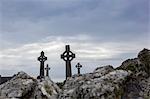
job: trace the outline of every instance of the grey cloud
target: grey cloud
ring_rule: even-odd
[[[64,71],[60,70],[64,70],[63,63],[60,59],[60,55],[64,50],[64,44],[70,44],[72,49],[78,56],[73,62],[73,67],[79,60],[84,66],[88,67],[83,69],[83,72],[88,72],[98,66],[112,64],[117,67],[120,63],[120,62],[129,57],[134,57],[138,51],[139,51],[144,47],[150,47],[149,40],[150,35],[148,29],[148,0],[122,0],[120,1],[116,0],[112,1],[104,0],[43,0],[1,0],[1,13],[0,20],[1,18],[0,43],[0,48],[1,52],[0,55],[1,58],[0,63],[0,71],[4,75],[7,69],[10,73],[14,73],[19,70],[23,69],[28,73],[33,75],[37,75],[38,70],[37,66],[39,65],[36,59],[38,56],[41,50],[45,51],[49,58],[48,63],[54,66],[51,73],[52,78],[59,79],[63,78]],[[76,73],[76,69],[74,67],[73,72]],[[18,68],[16,71],[14,68],[14,67]],[[6,59],[9,62],[5,62]],[[58,60],[60,62],[57,64]]]
[[[117,35],[113,38],[119,39],[118,35],[121,38],[127,38],[128,35],[137,33],[140,35],[141,32],[147,33],[147,25],[146,23],[142,24],[140,23],[147,22],[147,14],[148,6],[144,7],[146,6],[143,4],[147,4],[146,0],[145,0],[141,3],[140,1],[134,1],[130,2],[126,1],[110,1],[110,2],[102,0],[100,1],[95,0],[91,2],[92,1],[82,1],[82,2],[78,0],[77,1],[63,2],[47,0],[45,1],[26,1],[22,0],[22,2],[17,0],[16,2],[16,0],[11,3],[9,3],[5,1],[8,6],[4,6],[2,12],[4,12],[3,17],[5,21],[5,16],[9,21],[10,19],[10,25],[8,20],[8,22],[2,22],[4,23],[3,27],[5,31],[10,30],[6,27],[10,26],[9,27],[12,33],[13,29],[18,31],[13,32],[14,35],[15,33],[20,36],[22,35],[31,40],[36,38],[33,37],[32,34],[36,34],[40,36],[39,37],[43,34],[46,36],[51,35],[63,35],[61,34],[71,35],[75,33],[79,34],[82,33],[92,34],[105,37],[108,36],[110,40],[110,36]],[[134,8],[135,5],[139,7],[140,8]],[[15,15],[15,17],[14,18],[10,15]],[[26,35],[30,33],[30,36],[26,36]],[[48,13],[52,15],[47,15]],[[131,16],[135,15],[135,17]],[[141,19],[142,21],[138,20]],[[16,20],[13,19],[16,18]],[[40,16],[42,17],[37,17]],[[123,36],[121,35],[124,34]]]

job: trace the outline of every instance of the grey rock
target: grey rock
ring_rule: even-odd
[[[150,50],[146,49],[144,49],[139,53],[137,58],[129,59],[125,61],[117,68],[113,68],[113,66],[109,65],[96,68],[93,72],[79,75],[74,75],[66,80],[64,83],[62,90],[48,77],[46,77],[40,80],[32,78],[24,72],[20,72],[7,82],[1,85],[0,86],[0,99],[150,99],[150,77],[149,73],[150,63]]]
[[[68,79],[65,84],[63,89],[64,91],[59,95],[59,99],[112,99],[116,97],[118,97],[116,92],[119,92],[123,81],[125,80],[125,78],[131,74],[130,71],[118,70],[114,71],[112,67],[111,66],[107,66],[105,67],[101,67],[96,69],[93,73],[85,74],[81,76],[78,76]],[[96,78],[95,76],[96,74]],[[97,76],[98,75],[100,76]],[[105,98],[106,97],[108,98]]]
[[[133,59],[129,59],[123,62],[121,66],[117,69],[130,70],[132,71],[132,75],[128,77],[127,81],[125,82],[123,95],[122,96],[123,99],[150,99],[150,73],[149,75],[150,67],[150,50],[146,49],[143,49],[143,50],[139,52],[138,57]]]
[[[37,80],[31,77],[25,73],[24,72],[20,72],[9,81],[1,85],[0,86],[0,98],[5,99],[9,98],[14,99],[57,99],[57,95],[59,91],[61,91],[55,83],[50,80],[50,78],[45,78],[41,80]]]

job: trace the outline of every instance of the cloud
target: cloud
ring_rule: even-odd
[[[77,72],[74,66],[79,60],[84,65],[82,71],[85,72],[89,72],[98,66],[112,64],[116,67],[124,60],[128,58],[136,57],[136,55],[143,47],[150,48],[149,40],[150,36],[149,29],[148,0],[120,0],[122,1],[115,0],[111,1],[105,0],[1,0],[1,12],[0,19],[1,23],[0,36],[0,72],[5,75],[11,75],[21,70],[23,70],[28,73],[32,75],[37,76],[39,72],[39,62],[37,62],[37,58],[42,50],[43,50],[48,58],[47,63],[51,64],[52,68],[50,74],[52,78],[57,79],[63,79],[65,70],[65,63],[60,59],[60,55],[64,50],[66,44],[70,44],[73,51],[78,57],[72,61],[73,74]]]
[[[111,41],[130,40],[130,41],[142,38],[147,38],[148,34],[148,1],[146,0],[121,1],[115,0],[116,1],[96,0],[82,0],[84,1],[78,0],[69,0],[71,1],[64,0],[60,1],[48,0],[21,0],[2,0],[2,29],[1,33],[2,35],[2,39],[16,43],[30,43],[35,42],[39,40],[53,35],[57,36],[68,35],[70,36],[76,34],[81,34],[83,33],[95,36],[100,38],[98,39],[105,41],[107,37]],[[130,38],[134,36],[136,38]]]

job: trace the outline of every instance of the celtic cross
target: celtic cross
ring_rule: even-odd
[[[47,59],[48,58],[44,56],[44,52],[42,51],[40,56],[38,57],[38,61],[40,61],[40,78],[43,78],[44,76],[44,63]]]
[[[67,77],[71,77],[72,76],[71,65],[71,61],[75,58],[75,54],[74,53],[70,51],[70,46],[68,45],[66,45],[66,51],[61,55],[61,59],[63,59],[66,63],[66,80],[67,78]]]
[[[80,68],[82,68],[82,65],[79,63],[77,63],[76,67],[78,70],[78,75],[80,75]]]

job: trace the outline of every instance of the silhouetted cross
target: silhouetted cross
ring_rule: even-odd
[[[68,45],[66,45],[66,51],[61,55],[61,59],[63,59],[66,63],[66,80],[67,78],[67,77],[71,77],[72,76],[71,65],[71,61],[75,58],[75,54],[70,51],[70,46]]]
[[[45,69],[46,71],[46,76],[50,77],[49,76],[49,72],[50,68],[48,65],[48,63]]]
[[[43,78],[44,76],[44,63],[47,59],[48,58],[44,56],[44,52],[42,50],[40,57],[38,57],[38,61],[40,61],[40,78]]]
[[[78,75],[80,75],[80,68],[82,68],[82,65],[79,63],[77,63],[76,67],[78,70]]]

